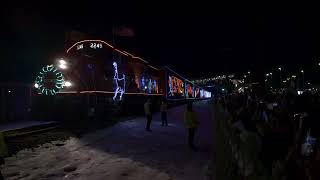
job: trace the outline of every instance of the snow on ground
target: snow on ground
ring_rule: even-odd
[[[65,141],[56,141],[42,145],[41,147],[34,149],[26,149],[19,152],[14,156],[5,159],[6,163],[2,171],[3,174],[7,180],[22,179],[28,180],[35,179],[63,179],[92,180],[151,180],[199,180],[206,179],[206,172],[209,161],[211,159],[212,145],[212,122],[210,105],[205,102],[199,102],[195,104],[195,110],[199,113],[200,119],[200,128],[197,138],[198,140],[199,152],[193,152],[188,149],[186,143],[186,130],[183,125],[183,116],[184,106],[177,107],[170,110],[168,114],[169,127],[164,127],[160,126],[160,118],[159,114],[154,115],[154,120],[152,126],[152,132],[145,132],[145,118],[141,117],[128,121],[119,123],[112,127],[101,130],[88,134],[81,138],[71,138]]]

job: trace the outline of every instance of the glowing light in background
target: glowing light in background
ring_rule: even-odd
[[[151,93],[152,89],[152,83],[151,79],[149,79],[148,84],[148,93]]]
[[[145,78],[143,76],[141,79],[141,87],[144,88],[145,86]],[[146,88],[145,87],[145,89],[146,89]]]
[[[169,84],[168,88],[169,86],[168,96],[173,96],[173,86],[172,82],[173,84],[172,79],[170,75],[168,78],[168,86]]]
[[[155,87],[153,87],[156,93],[158,93],[157,84],[156,80],[154,80],[153,85]]]

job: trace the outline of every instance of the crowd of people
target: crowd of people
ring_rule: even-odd
[[[252,143],[251,152],[253,148],[258,159],[269,174],[276,179],[297,179],[301,180],[306,179],[320,179],[318,170],[319,169],[320,153],[319,143],[320,131],[320,98],[319,94],[306,93],[302,95],[298,95],[288,92],[269,92],[265,96],[259,97],[252,93],[237,93],[226,95],[220,99],[221,107],[227,111],[230,117],[228,120],[232,128],[233,133],[240,135],[247,134],[255,136],[255,140],[247,143]]]

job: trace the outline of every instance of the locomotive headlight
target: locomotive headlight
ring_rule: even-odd
[[[65,81],[64,86],[68,87],[72,86],[72,83],[68,81]]]

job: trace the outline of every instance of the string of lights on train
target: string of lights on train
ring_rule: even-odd
[[[204,84],[210,82],[212,82],[218,80],[223,80],[227,78],[227,76],[225,75],[219,75],[219,76],[208,78],[194,80],[191,82],[198,84]],[[229,79],[234,78],[234,74],[230,74],[232,75],[228,75],[228,77]]]

